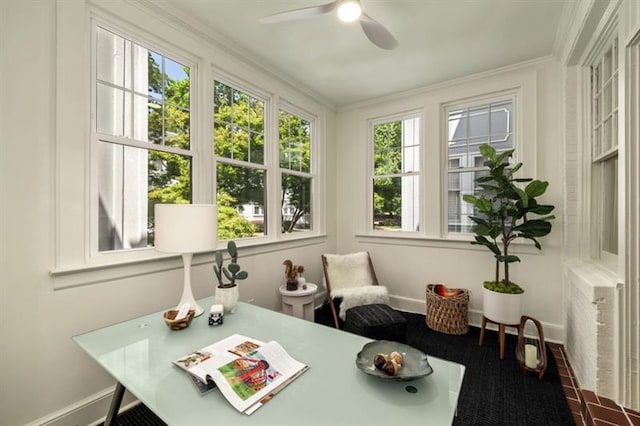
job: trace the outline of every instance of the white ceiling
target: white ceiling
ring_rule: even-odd
[[[362,0],[365,12],[385,26],[399,42],[399,47],[392,51],[383,50],[370,43],[357,22],[348,24],[338,21],[335,12],[312,19],[264,25],[258,22],[259,18],[291,9],[325,4],[330,0],[165,0],[164,4],[196,21],[215,38],[295,84],[301,83],[319,94],[334,106],[339,107],[377,97],[445,81],[552,54],[561,14],[568,0]]]

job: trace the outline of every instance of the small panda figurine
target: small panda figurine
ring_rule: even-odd
[[[222,304],[213,304],[210,309],[209,316],[208,324],[211,326],[216,325],[222,325],[224,321],[224,309]]]

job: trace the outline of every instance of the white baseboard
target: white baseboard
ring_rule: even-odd
[[[415,299],[392,295],[390,295],[391,305],[396,308],[403,311],[415,313],[426,314],[426,304],[425,300]],[[563,344],[565,334],[563,325],[544,322],[540,321],[544,332],[545,341]],[[476,310],[469,310],[469,324],[480,328],[482,321],[482,311]],[[506,333],[517,335],[517,330],[513,327],[506,327]],[[494,324],[487,324],[487,329],[498,331],[498,327]]]
[[[27,423],[27,426],[59,426],[82,425],[97,425],[104,421],[112,399],[115,390],[115,386],[103,390],[45,416]],[[129,392],[125,392],[122,402],[120,412],[125,410],[138,403],[138,402]]]

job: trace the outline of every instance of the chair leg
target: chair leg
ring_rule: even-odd
[[[335,328],[339,330],[340,329],[339,325],[338,318],[335,306],[332,299],[330,298],[329,297],[329,302],[332,314],[334,320]]]

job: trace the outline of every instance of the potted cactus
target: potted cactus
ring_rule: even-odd
[[[229,241],[227,245],[227,251],[230,257],[229,265],[225,267],[223,256],[221,251],[216,252],[215,257],[215,261],[213,268],[215,274],[218,281],[218,285],[216,289],[215,296],[216,303],[223,304],[225,311],[233,313],[235,311],[239,297],[239,293],[236,281],[246,279],[248,275],[247,271],[242,271],[239,264],[237,263],[238,257],[237,247],[235,241]],[[225,283],[225,277],[229,281]]]
[[[550,221],[555,218],[551,213],[554,209],[553,205],[538,204],[536,198],[544,194],[548,186],[548,182],[526,178],[515,178],[514,174],[522,167],[522,163],[511,165],[509,159],[514,151],[513,149],[497,154],[494,148],[487,144],[480,146],[480,152],[485,160],[484,164],[488,167],[488,173],[475,179],[476,185],[482,189],[478,196],[467,194],[462,199],[474,206],[475,216],[468,216],[475,224],[472,229],[476,238],[471,244],[486,246],[492,253],[496,261],[494,280],[483,282],[483,302],[484,316],[495,322],[507,324],[518,324],[521,316],[521,296],[524,291],[519,285],[510,280],[509,264],[520,261],[519,257],[509,253],[510,246],[513,241],[520,238],[532,241],[537,249],[541,250],[541,245],[538,239],[550,233],[552,226]],[[502,263],[504,271],[504,278],[500,280],[500,267]],[[526,182],[526,186],[522,189],[517,185]]]

